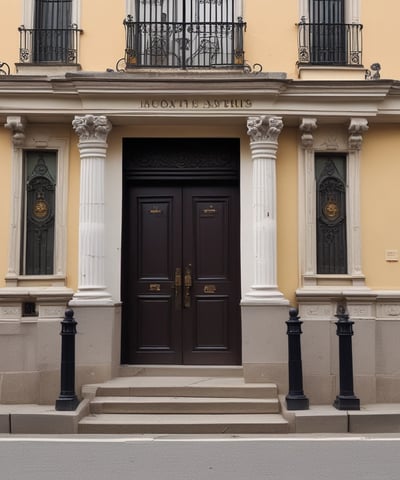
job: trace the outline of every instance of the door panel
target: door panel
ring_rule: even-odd
[[[237,363],[240,349],[239,304],[239,224],[237,218],[239,211],[237,192],[236,187],[192,187],[184,190],[183,195],[184,210],[183,255],[184,266],[192,263],[192,309],[184,309],[183,318],[184,359],[186,363]]]
[[[181,363],[181,347],[180,314],[175,305],[175,267],[181,260],[181,240],[182,236],[181,223],[181,188],[144,188],[130,187],[127,196],[128,224],[124,250],[124,259],[127,263],[125,270],[123,291],[124,313],[124,361],[128,363]]]
[[[232,186],[198,187],[185,186],[163,187],[141,187],[129,186],[127,221],[129,225],[124,250],[127,261],[123,283],[125,355],[123,360],[130,363],[240,364],[240,303],[238,195],[237,188]]]

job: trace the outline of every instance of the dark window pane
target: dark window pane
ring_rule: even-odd
[[[56,61],[66,63],[68,59],[68,53],[72,46],[73,41],[71,28],[72,14],[72,0],[36,0],[35,15],[35,22],[33,36],[33,41],[34,61],[40,62],[47,61]]]
[[[316,221],[317,239],[317,274],[347,274],[347,241],[346,218],[346,158],[344,155],[340,156],[333,156],[317,155],[315,161],[316,183],[316,197],[317,203],[316,207],[317,217]]]
[[[22,272],[27,275],[49,275],[54,273],[54,248],[55,226],[55,198],[57,163],[56,152],[46,151],[26,151],[25,156],[25,209],[23,231],[23,259]]]
[[[344,14],[344,0],[310,0],[310,20],[311,62],[318,64],[346,64],[346,30]]]

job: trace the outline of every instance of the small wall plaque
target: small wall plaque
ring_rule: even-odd
[[[398,250],[386,250],[385,255],[385,260],[388,262],[398,262],[399,260],[399,255]]]

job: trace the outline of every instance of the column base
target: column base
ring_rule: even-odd
[[[72,307],[77,306],[107,306],[114,305],[115,302],[113,300],[111,294],[102,288],[90,288],[86,289],[79,289],[73,296],[68,305]]]
[[[260,286],[252,286],[250,291],[245,294],[244,298],[241,303],[245,305],[254,303],[259,304],[282,305],[289,305],[289,302],[279,290],[274,286]]]

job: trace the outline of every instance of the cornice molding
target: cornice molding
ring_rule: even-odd
[[[14,75],[0,81],[0,101],[3,113],[2,120],[6,121],[7,116],[25,116],[29,122],[51,123],[55,121],[70,123],[75,115],[81,116],[100,113],[107,116],[115,125],[129,117],[153,117],[155,113],[160,117],[178,116],[184,118],[188,117],[217,118],[236,117],[240,122],[249,117],[262,115],[281,116],[287,125],[298,125],[302,118],[315,117],[321,122],[324,117],[347,126],[350,118],[368,118],[369,124],[380,121],[400,122],[400,82],[387,80],[373,82],[361,81],[302,81],[270,79],[261,75],[229,74],[163,74],[158,76],[142,73],[135,74],[103,73],[74,73],[59,77],[27,77]],[[168,105],[165,100],[173,100],[176,105]],[[198,102],[204,102],[204,107],[198,108]],[[164,108],[156,103],[164,100]],[[227,108],[222,105],[231,102]]]

